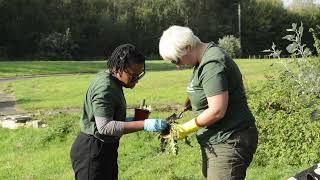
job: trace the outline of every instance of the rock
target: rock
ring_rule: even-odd
[[[43,124],[40,120],[35,120],[31,121],[27,121],[26,123],[26,127],[37,128],[41,128]]]
[[[24,115],[11,115],[9,116],[5,116],[2,118],[0,118],[0,127],[12,129],[16,129],[21,127],[36,128],[42,128],[47,126],[41,122],[43,121],[37,120],[31,120],[30,116]]]
[[[16,129],[21,127],[25,127],[25,123],[18,123],[14,120],[3,120],[1,124],[3,128]]]
[[[28,117],[30,116],[24,115],[9,115],[11,116],[6,116],[2,119],[7,120],[14,120],[16,122],[20,123],[24,123],[32,118]]]

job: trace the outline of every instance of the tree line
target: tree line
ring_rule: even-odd
[[[108,56],[117,45],[128,42],[134,44],[150,58],[158,58],[158,41],[163,31],[171,25],[189,26],[204,42],[212,41],[217,42],[221,38],[228,35],[233,35],[241,38],[242,56],[245,57],[251,54],[261,54],[261,51],[270,47],[273,41],[279,45],[285,47],[279,39],[285,35],[285,29],[295,22],[303,22],[306,30],[320,24],[320,6],[315,4],[310,0],[295,0],[290,7],[284,7],[282,0],[231,0],[227,1],[223,0],[0,0],[0,58],[22,58],[77,59],[97,58]],[[305,41],[310,48],[313,44],[312,35],[305,33]],[[239,10],[240,15],[241,35],[239,29]],[[55,53],[60,54],[55,57]]]

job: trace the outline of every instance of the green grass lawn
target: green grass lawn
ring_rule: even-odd
[[[0,179],[7,180],[17,179],[66,180],[73,179],[73,174],[70,163],[69,152],[72,143],[76,135],[76,131],[73,131],[62,140],[57,139],[44,144],[39,140],[43,137],[47,136],[48,132],[44,129],[27,129],[9,130],[0,128],[0,138],[1,142],[0,147]],[[159,142],[157,139],[156,134],[143,132],[140,132],[126,135],[121,139],[119,151],[119,179],[147,180],[151,179],[194,180],[201,180],[201,158],[200,150],[193,136],[191,140],[193,147],[190,147],[179,141],[179,153],[177,156],[165,153],[158,153]],[[303,169],[303,167],[293,167],[285,165],[270,167],[272,166],[264,167],[255,166],[253,161],[253,165],[249,168],[246,180],[273,180],[286,179],[290,176]],[[79,119],[74,115],[70,120],[76,123]],[[57,121],[62,117],[54,116]],[[70,118],[69,115],[63,118]]]
[[[70,147],[77,133],[79,114],[70,115],[36,115],[36,117],[46,122],[50,128],[38,129],[26,129],[10,130],[0,128],[0,179],[73,179],[69,156]],[[156,179],[201,179],[201,157],[199,148],[194,137],[190,138],[194,147],[190,147],[182,143],[179,144],[180,149],[178,157],[168,154],[161,154],[156,150],[160,145],[155,133],[138,132],[126,135],[122,138],[119,153],[119,179],[139,179],[143,180]],[[74,108],[81,108],[83,99],[89,82],[95,75],[74,75],[76,76],[38,78],[30,80],[22,80],[0,84],[0,91],[11,93],[16,97],[18,107],[26,111],[35,112],[39,110],[44,110]],[[141,99],[146,99],[146,103],[154,108],[151,117],[164,118],[175,112],[169,107],[181,105],[186,94],[186,86],[191,73],[191,69],[186,69],[174,71],[175,67],[168,63],[161,61],[148,61],[147,66],[147,74],[134,89],[124,89],[128,106],[137,106]],[[76,73],[90,71],[95,72],[103,69],[105,62],[29,62],[7,63],[3,68],[4,62],[0,62],[0,77],[10,77],[18,75],[24,75],[48,73]],[[263,80],[266,73],[274,75],[280,65],[270,66],[271,61],[251,60],[237,60],[244,77],[246,85],[257,84]],[[247,180],[258,180],[285,179],[305,167],[291,167],[286,165],[263,167],[255,166],[254,160],[248,172]],[[62,139],[57,138],[44,144],[41,138],[55,136],[52,132],[61,133],[61,127],[59,122],[71,122],[73,126],[61,125],[69,130]],[[190,119],[192,114],[188,113],[182,121]],[[8,69],[7,74],[2,73],[2,69]],[[21,67],[21,69],[14,72],[15,67]],[[42,69],[47,63],[47,70]],[[24,63],[29,66],[20,66]],[[127,114],[132,114],[130,109]],[[37,69],[35,72],[30,69]]]
[[[105,69],[106,65],[106,61],[0,61],[0,78],[4,78],[20,76],[26,76],[44,74],[51,74],[76,73],[94,73]],[[246,79],[263,79],[263,76],[261,76],[261,73],[272,71],[277,68],[274,67],[270,68],[270,65],[277,60],[251,60],[241,59],[236,61],[242,70],[244,74],[250,75]],[[147,71],[163,71],[174,70],[175,66],[167,62],[157,60],[155,61],[146,61],[146,67]],[[278,68],[279,66],[276,64]]]
[[[20,76],[40,75],[43,74],[55,74],[76,73],[95,73],[99,71],[104,70],[106,66],[106,61],[0,61],[0,78],[4,78]],[[161,71],[174,70],[175,67],[168,63],[163,63],[163,61],[147,61],[147,71],[154,71],[152,70]]]
[[[1,88],[13,92],[16,97],[18,103],[18,107],[27,110],[49,109],[70,108],[80,108],[82,105],[82,100],[89,82],[94,76],[94,74],[90,75],[77,75],[66,77],[55,77],[37,78],[30,80],[24,80],[0,84]],[[167,106],[171,104],[176,104],[182,102],[186,93],[185,89],[191,73],[191,69],[175,70],[174,66],[167,62],[161,61],[148,61],[146,65],[147,73],[143,79],[137,84],[136,88],[125,90],[129,106],[134,106],[138,104],[141,99],[146,99],[148,104],[155,106]],[[245,84],[249,89],[251,84],[264,79],[264,74],[274,74],[279,69],[279,65],[275,66],[270,66],[272,60],[238,60],[237,62],[243,74]],[[64,69],[71,70],[78,62],[59,62],[66,64],[60,65],[61,68],[54,69],[57,62],[49,62],[47,66],[49,73],[67,73]],[[90,62],[79,62],[77,71],[72,71],[79,73],[82,65],[84,69],[90,69],[95,71],[99,71],[103,69],[104,64],[99,61],[95,61],[89,66]],[[47,71],[40,71],[45,65],[44,62],[25,62],[31,66],[24,67],[24,75],[31,75],[32,73],[26,69],[38,69],[39,71],[34,71],[43,73]],[[12,63],[12,67],[8,65],[5,69],[2,65],[0,68],[9,70],[19,65]],[[35,67],[31,67],[32,63],[35,63]],[[15,73],[11,70],[11,76]],[[101,67],[97,68],[99,64]]]
[[[103,69],[105,66],[105,62],[99,61],[95,61],[91,62],[87,61],[12,61],[6,62],[0,61],[0,77],[4,78],[5,77],[25,76],[30,75],[44,74],[67,73],[71,73],[91,72],[93,73],[98,71],[96,70]]]

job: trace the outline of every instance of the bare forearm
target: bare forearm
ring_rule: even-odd
[[[144,121],[135,121],[131,122],[125,122],[124,124],[124,128],[123,133],[126,134],[134,132],[140,131],[144,129]]]
[[[213,109],[207,109],[197,117],[197,125],[201,127],[208,126],[217,122],[224,117],[224,113],[221,112]]]
[[[207,97],[208,105],[208,109],[207,109],[197,117],[197,124],[202,127],[207,126],[208,126],[217,122],[224,117],[228,107],[228,101],[229,97],[228,95],[228,91],[226,91],[218,95],[210,97]]]

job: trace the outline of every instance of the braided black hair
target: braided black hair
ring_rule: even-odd
[[[122,44],[115,49],[110,57],[107,61],[107,68],[108,68],[110,72],[119,71],[121,72],[128,68],[130,66],[134,64],[143,64],[145,63],[145,59],[144,55],[137,50],[134,45],[130,44]]]

